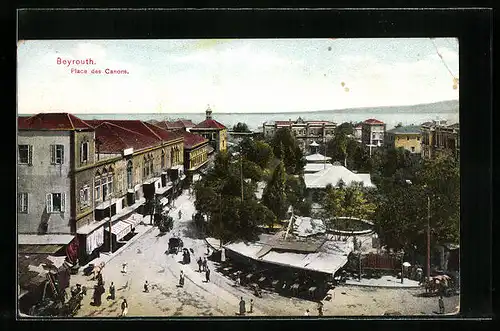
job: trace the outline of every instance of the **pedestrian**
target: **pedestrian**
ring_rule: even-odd
[[[445,310],[444,305],[443,298],[441,295],[439,298],[438,304],[439,302],[439,312],[440,314],[444,314]]]
[[[235,285],[238,286],[242,285],[241,284],[241,279],[239,275],[238,274]]]
[[[203,271],[207,272],[206,271],[207,267],[207,260],[204,256],[203,262],[202,260],[202,265]]]
[[[179,209],[178,213],[179,221],[182,217],[182,211],[180,210]]]
[[[241,297],[239,305],[239,312],[241,316],[245,315],[246,310],[245,306],[245,302],[243,298],[244,297]]]
[[[207,250],[206,255],[210,255],[210,250],[208,244],[207,246]]]
[[[210,270],[207,266],[205,273],[206,277],[206,282],[208,283],[210,280]]]
[[[320,300],[320,302],[318,302],[318,316],[323,316],[323,304]]]
[[[124,299],[121,305],[121,316],[124,317],[127,315],[128,311],[128,304],[126,299]]]
[[[97,277],[97,285],[100,286],[104,286],[104,283],[102,273],[99,273]]]
[[[127,269],[127,264],[125,261],[122,265],[122,273],[127,273],[126,267]]]
[[[309,311],[309,309],[306,309],[306,311],[304,315],[306,316],[310,316]]]
[[[183,287],[184,283],[184,275],[183,271],[181,271],[179,281],[179,286],[182,287]]]
[[[199,257],[197,261],[198,267],[199,265],[199,270],[198,270],[201,274],[202,270],[202,265],[203,263],[201,257]]]
[[[146,279],[144,286],[144,292],[148,293],[149,291],[149,285],[147,280]]]
[[[111,282],[111,284],[109,288],[109,290],[110,296],[109,296],[111,300],[115,300],[115,287],[113,282]]]
[[[249,313],[253,313],[253,307],[254,303],[252,298],[250,301],[250,308]]]

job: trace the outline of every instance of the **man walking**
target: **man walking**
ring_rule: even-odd
[[[245,304],[245,302],[242,296],[240,300],[239,307],[240,309],[239,310],[240,316],[244,316],[246,311]]]
[[[202,264],[203,271],[207,272],[206,271],[207,269],[207,260],[208,259],[204,258]]]
[[[439,312],[440,314],[444,314],[445,311],[443,299],[442,294],[439,298],[438,305],[439,303]]]
[[[318,303],[318,316],[323,316],[323,304],[320,300]]]
[[[253,313],[253,307],[254,303],[252,298],[250,301],[250,308],[249,313]]]
[[[199,267],[199,271],[201,274],[202,270],[202,265],[203,263],[201,257],[199,257],[197,261]]]
[[[183,287],[184,283],[184,275],[183,271],[181,271],[179,281],[179,286],[182,287]]]
[[[206,268],[205,274],[206,278],[206,279],[207,284],[210,280],[210,270],[207,266]]]
[[[149,285],[147,280],[146,279],[144,286],[144,292],[147,293],[149,292]]]
[[[126,268],[127,268],[127,264],[125,261],[122,265],[122,271],[121,272],[126,274],[127,273]]]
[[[126,300],[127,299],[124,299],[121,305],[121,317],[125,317],[127,315],[128,311],[128,304]]]
[[[178,213],[179,221],[182,217],[182,210],[179,210]]]
[[[110,296],[109,296],[111,300],[115,300],[115,287],[113,282],[111,282],[111,284],[109,288],[109,290]]]

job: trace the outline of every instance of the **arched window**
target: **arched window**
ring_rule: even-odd
[[[166,150],[162,149],[161,154],[161,170],[164,170],[165,168],[165,163],[166,165],[165,158],[165,151]]]
[[[100,201],[102,196],[101,193],[101,175],[99,171],[97,171],[95,176],[94,191],[94,200],[96,201]]]
[[[129,160],[127,164],[127,186],[130,190],[131,189],[133,188],[133,168],[132,161]]]

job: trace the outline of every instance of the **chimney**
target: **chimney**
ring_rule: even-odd
[[[208,107],[206,111],[206,118],[207,120],[211,120],[212,118],[212,111],[209,105],[208,106]]]

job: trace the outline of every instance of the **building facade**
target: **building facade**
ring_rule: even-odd
[[[411,126],[405,126],[397,127],[393,129],[387,131],[385,135],[385,145],[389,147],[398,148],[403,148],[413,154],[421,154],[421,126],[409,125]]]
[[[190,176],[196,171],[198,170],[208,163],[208,148],[209,140],[199,135],[193,134],[182,130],[177,132],[184,137],[184,170],[187,175]]]
[[[335,133],[336,123],[328,121],[305,121],[300,117],[295,121],[290,120],[288,121],[283,121],[265,122],[263,125],[263,130],[264,138],[271,139],[278,130],[282,128],[289,128],[296,138],[301,149],[305,153],[309,151],[310,149],[309,145],[316,143],[325,143],[333,138]]]
[[[182,136],[167,131],[157,126],[139,121],[83,121],[72,115],[65,113],[40,114],[29,117],[19,117],[18,124],[18,234],[56,235],[68,234],[63,239],[76,238],[79,248],[78,256],[84,260],[103,244],[105,228],[109,223],[108,232],[117,228],[127,228],[127,224],[121,221],[145,203],[145,186],[154,186],[153,195],[165,195],[184,178],[184,140]],[[24,237],[20,240],[25,243],[29,242]],[[42,242],[39,235],[35,241]],[[176,176],[172,176],[172,171],[176,172]]]
[[[88,216],[80,212],[82,209],[77,198],[77,182],[85,182],[90,173],[85,169],[94,162],[93,151],[94,134],[92,128],[84,122],[72,115],[64,113],[40,114],[30,117],[18,117],[18,165],[17,169],[18,211],[18,234],[75,234],[77,227],[77,221]],[[92,208],[90,200],[88,208]],[[79,176],[74,175],[78,170]]]
[[[384,142],[385,131],[386,127],[385,123],[376,119],[369,119],[362,122],[361,127],[361,139],[362,143],[369,151],[371,157],[373,149],[382,146]]]
[[[431,122],[427,122],[421,125],[422,142],[421,155],[424,159],[432,159],[446,154],[454,156],[458,161],[460,157],[460,131],[459,122],[448,126],[446,121],[433,121]]]
[[[209,145],[217,152],[226,151],[228,143],[227,128],[222,124],[212,118],[212,111],[209,106],[206,112],[206,119],[202,122],[193,127],[189,130],[191,133],[199,135],[203,137],[209,141]]]

